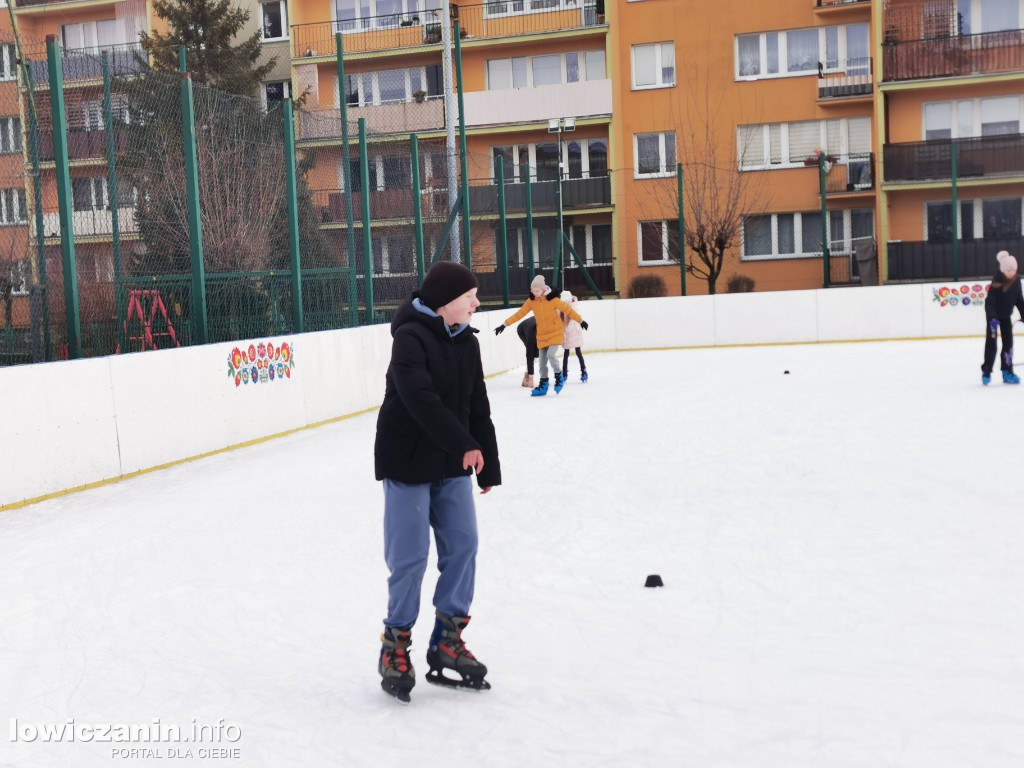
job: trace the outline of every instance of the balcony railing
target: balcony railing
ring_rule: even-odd
[[[611,185],[609,176],[598,176],[591,178],[562,179],[562,206],[565,211],[578,211],[590,208],[606,207],[611,205]],[[470,184],[470,209],[473,214],[498,214],[498,186],[494,184]],[[557,211],[558,181],[533,181],[531,185],[531,200],[534,213]],[[513,214],[526,212],[525,183],[506,183],[505,188],[506,213]]]
[[[72,224],[75,237],[100,237],[113,236],[113,220],[112,211],[108,209],[84,210],[72,212]],[[137,227],[134,207],[121,207],[118,211],[118,230],[121,235],[137,232]],[[60,226],[59,213],[52,212],[43,214],[43,232],[45,238],[55,238],[60,236]],[[35,227],[33,217],[32,222],[33,231]]]
[[[107,141],[106,132],[101,129],[93,130],[69,129],[67,133],[69,160],[80,160],[102,158],[106,157]],[[54,161],[53,135],[52,131],[38,131],[39,158],[43,162]],[[127,147],[127,135],[123,127],[116,127],[115,132],[115,150],[122,153]]]
[[[1024,174],[1024,133],[1002,135],[972,138],[935,140],[919,142],[888,144],[884,146],[884,177],[886,182],[944,180],[952,178],[952,146],[958,145],[958,177],[976,177]]]
[[[146,55],[138,43],[130,43],[98,49],[75,49],[63,50],[61,59],[64,83],[73,83],[77,81],[102,80],[102,56],[104,50],[108,52],[111,76],[130,76],[148,67]],[[45,60],[29,61],[33,87],[48,86],[48,66]]]
[[[356,137],[356,123],[359,118],[365,118],[368,132],[372,134],[406,133],[442,130],[445,126],[444,101],[440,98],[428,98],[423,101],[401,102],[361,107],[351,106],[346,110],[351,136]],[[324,107],[320,108],[304,109],[300,112],[298,140],[305,141],[334,139],[341,140],[341,118],[339,109]]]
[[[826,176],[826,195],[849,193],[866,192],[874,189],[874,158],[873,153],[866,153],[843,156],[839,157],[829,170]]]
[[[951,279],[953,275],[953,242],[890,241],[888,245],[888,277],[889,281],[902,280],[920,280]],[[959,278],[990,278],[996,270],[995,254],[1002,250],[1020,255],[1024,246],[1024,237],[1006,240],[963,240],[959,242]]]
[[[1003,31],[916,40],[888,42],[883,46],[884,81],[895,81],[942,77],[953,77],[1024,70],[1024,30]]]
[[[431,10],[298,25],[290,27],[294,58],[325,56],[333,56],[336,50],[335,35],[340,32],[345,36],[343,42],[346,54],[414,48],[441,44],[441,11]],[[599,13],[598,0],[508,0],[474,5],[451,5],[451,22],[459,21],[463,40],[483,39],[564,31],[603,26],[605,22],[603,12]]]
[[[816,8],[831,8],[850,5],[870,5],[871,0],[816,0]]]
[[[823,100],[840,99],[870,95],[873,89],[873,63],[871,57],[860,57],[834,62],[818,62],[818,98]]]

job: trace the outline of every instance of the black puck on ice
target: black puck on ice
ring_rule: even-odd
[[[789,370],[785,370],[784,373],[785,375],[789,375],[790,373],[790,371]]]
[[[656,574],[648,575],[644,586],[650,588],[655,587],[663,587],[664,584],[660,575]]]

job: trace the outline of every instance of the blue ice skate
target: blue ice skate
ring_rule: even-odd
[[[564,386],[565,382],[565,376],[561,373],[555,373],[555,381],[554,390],[556,394],[560,393]]]
[[[991,381],[991,375],[987,373],[982,373],[982,384],[987,387]]]
[[[539,397],[544,396],[548,393],[549,381],[547,378],[542,378],[537,386],[531,392],[531,397]]]
[[[582,383],[586,383],[588,380],[588,374],[586,370],[583,370],[580,379]]]
[[[1020,380],[1019,376],[1011,372],[1003,371],[1002,374],[1003,384],[1019,384]]]

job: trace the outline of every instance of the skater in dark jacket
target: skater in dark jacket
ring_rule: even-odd
[[[477,529],[471,477],[474,471],[482,494],[501,483],[497,444],[483,374],[479,344],[469,323],[478,306],[476,277],[464,266],[442,261],[431,268],[420,290],[412,293],[398,309],[391,326],[393,340],[392,355],[386,376],[386,391],[378,418],[374,451],[376,479],[383,481],[385,500],[384,525],[385,559],[390,572],[388,609],[378,666],[384,690],[406,703],[416,677],[408,655],[412,627],[418,616],[421,584],[429,556],[431,528],[437,545],[439,575],[433,599],[436,610],[434,627],[427,654],[429,682],[480,689],[490,686],[483,680],[487,670],[466,648],[460,636],[468,621],[474,591]],[[457,681],[440,674],[442,669],[452,669],[462,677]]]
[[[984,356],[982,367],[982,384],[989,385],[997,348],[997,340],[1000,333],[1002,338],[1002,352],[1000,360],[1003,382],[1009,384],[1020,384],[1020,379],[1013,371],[1013,336],[1011,315],[1015,306],[1024,319],[1024,300],[1016,258],[1006,251],[1001,251],[997,256],[1000,268],[993,277],[985,303],[986,323],[986,338]]]
[[[536,318],[531,316],[522,321],[517,327],[517,333],[526,348],[526,359],[527,371],[522,382],[522,386],[532,389],[534,386],[534,361],[539,353],[537,346],[537,325]]]

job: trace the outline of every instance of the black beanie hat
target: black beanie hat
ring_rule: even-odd
[[[460,264],[452,262],[437,262],[429,270],[419,291],[419,296],[422,303],[429,308],[434,311],[473,289],[478,287],[477,279],[470,270]]]

